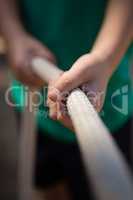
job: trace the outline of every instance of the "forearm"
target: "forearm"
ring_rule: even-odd
[[[105,18],[100,32],[92,49],[92,52],[96,52],[98,54],[103,56],[112,67],[113,68],[115,68],[120,61],[123,55],[127,49],[133,38],[133,9],[133,1],[131,0],[110,0],[107,9],[105,16]]]
[[[17,38],[17,36],[18,36],[24,33],[24,30],[22,25],[20,21],[19,12],[19,10],[17,4],[17,0],[0,0],[0,31],[3,36],[7,41],[8,42],[9,40]]]

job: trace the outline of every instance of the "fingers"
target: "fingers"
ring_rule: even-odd
[[[55,55],[46,47],[41,44],[39,44],[37,53],[39,57],[41,57],[47,59],[51,62],[55,64],[57,63],[57,61]]]
[[[60,123],[64,125],[64,126],[72,131],[74,131],[74,130],[71,119],[69,117],[63,109],[62,111],[62,107],[61,103],[57,102],[53,102],[52,100],[48,99],[47,102],[47,104],[49,108],[49,116],[51,119],[59,121]]]
[[[73,90],[73,89],[78,87],[82,85],[82,84],[87,82],[92,81],[95,79],[97,72],[96,68],[97,69],[100,69],[96,66],[95,68],[95,62],[94,55],[92,58],[92,56],[88,54],[84,54],[86,55],[81,56],[73,65],[69,71],[65,72],[64,73],[59,79],[55,82],[53,90],[52,89],[49,93],[49,98],[50,98],[54,101],[56,101],[57,97],[57,95],[55,89],[58,90],[59,90],[60,93]]]
[[[47,47],[45,47],[39,42],[34,39],[29,38],[25,37],[23,43],[20,40],[19,44],[13,45],[12,44],[8,50],[8,56],[9,64],[10,64],[17,79],[23,83],[23,84],[34,87],[40,87],[44,85],[44,82],[32,71],[31,64],[31,60],[36,56],[44,58],[49,60],[52,62],[56,62],[55,56],[50,51]]]
[[[47,104],[49,108],[49,115],[51,119],[56,120],[57,120],[57,103],[54,102],[49,99],[47,100]]]
[[[70,71],[66,72],[64,72],[60,78],[54,83],[53,88],[52,86],[49,92],[49,98],[54,101],[56,101],[58,97],[58,95],[60,95],[64,96],[64,94],[66,94],[73,89],[77,87],[81,84],[81,82],[80,78],[76,78],[78,77],[74,75],[76,74]]]
[[[43,84],[42,80],[35,75],[32,71],[30,66],[30,62],[31,58],[26,55],[20,55],[23,57],[19,57],[19,54],[18,57],[12,58],[12,61],[10,62],[12,66],[11,66],[15,75],[19,81],[23,82],[22,83],[33,87],[40,86]]]
[[[95,80],[95,81],[87,83],[84,84],[80,86],[80,88],[86,95],[93,106],[97,112],[100,112],[101,111],[103,106],[106,93],[106,91],[107,87],[101,87],[101,85],[99,81]]]

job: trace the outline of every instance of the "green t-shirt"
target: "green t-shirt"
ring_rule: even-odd
[[[98,33],[100,29],[106,7],[107,0],[62,0],[21,0],[21,9],[25,28],[44,44],[47,45],[56,56],[58,61],[58,65],[61,69],[66,70],[70,68],[74,62],[78,58],[82,55],[90,51]],[[104,106],[101,113],[101,117],[106,125],[110,130],[112,132],[116,130],[124,124],[131,114],[133,110],[133,95],[131,86],[130,69],[130,61],[133,50],[133,47],[131,46],[121,61],[117,69],[113,75],[109,83]],[[39,128],[46,134],[50,135],[56,139],[68,142],[71,142],[75,140],[75,135],[72,133],[58,122],[56,122],[47,117],[44,112],[47,109],[42,105],[37,115]],[[18,90],[13,90],[13,97],[17,103],[21,104],[20,94],[21,90],[17,89]],[[20,82],[14,81],[14,85],[20,86]]]

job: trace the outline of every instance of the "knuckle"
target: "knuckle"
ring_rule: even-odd
[[[49,90],[48,97],[49,99],[55,102],[57,100],[58,96],[57,92],[55,91],[57,90],[51,90],[50,92]]]

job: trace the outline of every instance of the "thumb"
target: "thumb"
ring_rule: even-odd
[[[71,70],[68,71],[63,73],[58,80],[54,83],[49,91],[48,96],[52,101],[56,101],[59,96],[57,95],[66,94],[73,89],[79,86],[82,82],[81,77],[79,77],[75,70],[71,71]]]

